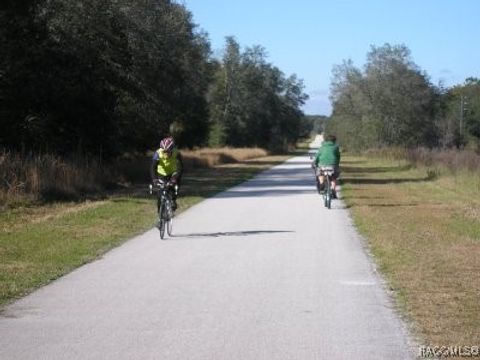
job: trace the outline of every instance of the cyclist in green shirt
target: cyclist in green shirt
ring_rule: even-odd
[[[334,169],[334,173],[332,177],[332,194],[333,198],[337,198],[336,191],[336,181],[340,173],[339,168],[340,159],[341,157],[338,145],[336,143],[336,139],[335,135],[327,135],[325,139],[322,143],[316,154],[314,159],[313,164],[316,168],[316,175],[318,176],[320,187],[320,191],[324,191],[324,176],[320,172],[320,167],[325,166],[332,166]]]

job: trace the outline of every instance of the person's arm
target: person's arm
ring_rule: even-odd
[[[157,169],[159,161],[158,153],[156,151],[153,157],[150,168],[150,174],[152,182],[157,179],[158,175],[157,174]]]
[[[335,152],[336,150],[336,154],[338,159],[338,166],[340,163],[341,157],[341,153],[338,146],[337,145]]]
[[[321,147],[320,147],[317,152],[315,157],[314,162],[315,166],[318,166],[319,164],[321,153],[321,149],[322,151]]]

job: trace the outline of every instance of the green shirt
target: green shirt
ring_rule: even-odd
[[[324,141],[317,152],[315,158],[314,163],[318,166],[339,165],[340,161],[340,153],[339,148],[337,144],[331,141]]]

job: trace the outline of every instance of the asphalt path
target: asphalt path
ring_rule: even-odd
[[[413,347],[404,325],[399,318],[344,205],[341,200],[334,201],[330,210],[324,208],[320,197],[316,192],[309,157],[293,158],[262,173],[253,179],[194,206],[175,218],[174,237],[161,241],[157,229],[153,229],[113,250],[97,261],[84,266],[9,306],[0,316],[0,359],[180,359],[253,359],[408,359],[414,357]]]

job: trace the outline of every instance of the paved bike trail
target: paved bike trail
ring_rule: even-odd
[[[11,305],[0,316],[0,359],[228,359],[408,359],[414,356],[408,334],[399,318],[342,202],[335,200],[330,211],[325,209],[316,191],[309,159],[304,156],[293,158],[281,165],[269,169],[253,179],[190,208],[175,219],[174,237],[161,241],[157,229],[153,229],[106,254],[103,258],[80,268]]]

